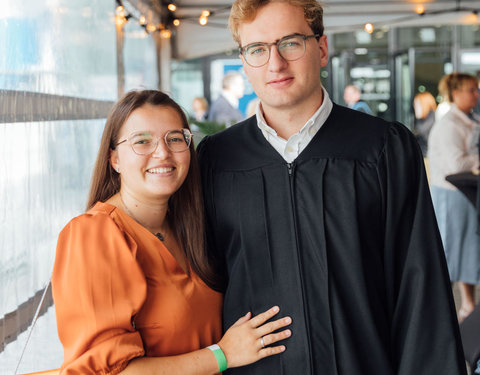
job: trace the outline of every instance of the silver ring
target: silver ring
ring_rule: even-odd
[[[265,348],[265,343],[263,337],[261,337],[260,340],[262,347],[263,348]]]

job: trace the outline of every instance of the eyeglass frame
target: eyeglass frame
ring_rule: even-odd
[[[247,64],[255,68],[264,66],[269,62],[271,55],[271,47],[275,46],[279,55],[286,61],[294,61],[298,60],[304,56],[306,51],[306,40],[312,38],[317,38],[317,42],[322,35],[323,34],[315,34],[307,35],[295,33],[283,37],[272,43],[256,42],[250,43],[244,47],[240,46],[239,49],[240,54],[243,56]],[[295,59],[291,60],[284,57],[278,48],[279,44],[283,41],[293,37],[301,37],[303,40],[304,49],[303,54],[299,57]],[[250,46],[254,46],[255,45],[259,45],[267,47],[268,53],[268,59],[264,64],[256,66],[249,63],[247,58],[245,54],[246,49]]]
[[[183,152],[189,150],[194,134],[190,130],[186,128],[176,129],[168,130],[163,137],[164,142],[169,151],[174,153],[178,153]],[[175,151],[170,148],[167,142],[167,136],[172,132],[177,132],[177,131],[182,133],[185,138],[185,130],[189,135],[189,141],[185,150],[179,151]],[[139,133],[149,133],[153,135],[156,142],[155,146],[151,152],[146,154],[140,154],[136,152],[134,148],[132,143],[128,143],[131,147],[134,153],[138,155],[143,156],[150,155],[154,153],[158,147],[159,141],[161,137],[157,136],[152,133],[148,131],[139,131],[132,133],[125,139],[115,144],[113,149],[116,149],[120,145],[128,141],[130,141],[133,136]]]

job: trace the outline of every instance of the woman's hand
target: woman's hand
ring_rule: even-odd
[[[275,343],[291,336],[291,331],[288,329],[275,333],[274,332],[292,323],[292,319],[289,317],[282,318],[271,322],[265,323],[279,312],[279,307],[275,306],[270,309],[252,318],[250,312],[241,318],[233,325],[228,329],[218,344],[224,353],[227,360],[228,368],[236,367],[246,365],[257,361],[263,358],[283,352],[285,349],[285,345],[275,346],[269,346]]]

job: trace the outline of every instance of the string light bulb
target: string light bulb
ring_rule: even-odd
[[[151,24],[147,24],[145,28],[148,33],[156,32],[157,28],[155,25]]]
[[[201,15],[199,19],[199,23],[201,26],[205,26],[208,22],[208,17],[202,15],[202,17]]]
[[[123,6],[121,5],[120,5],[116,7],[116,15],[120,17],[125,17],[125,11]]]
[[[372,23],[366,23],[364,27],[364,29],[367,33],[372,34],[374,30],[374,27]]]
[[[172,23],[173,23],[174,26],[178,27],[180,24],[180,20],[178,19],[174,19]]]
[[[425,7],[421,4],[416,7],[415,12],[419,15],[424,15],[425,13]]]
[[[177,7],[174,3],[170,3],[167,7],[169,11],[170,10],[172,12],[176,11]]]
[[[139,19],[139,24],[143,26],[146,24],[146,18],[145,16],[141,16]]]
[[[160,31],[160,34],[161,38],[168,39],[170,38],[172,34],[170,30],[168,29],[164,29]]]
[[[116,15],[118,16],[115,16],[115,21],[116,25],[121,27],[122,26],[127,22],[127,19],[124,17],[120,16]]]
[[[211,14],[209,10],[203,10],[201,14],[201,17],[207,17],[211,15],[209,14]]]

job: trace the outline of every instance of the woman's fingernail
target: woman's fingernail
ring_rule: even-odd
[[[284,322],[288,324],[290,324],[292,320],[290,319],[292,318],[288,317],[284,319]]]
[[[286,330],[285,332],[285,336],[290,336],[291,335],[291,331],[290,330]]]
[[[271,309],[275,312],[278,312],[279,311],[279,307],[277,306],[275,306]]]

